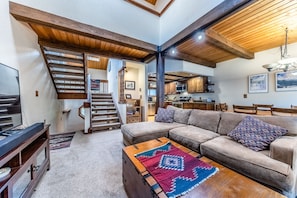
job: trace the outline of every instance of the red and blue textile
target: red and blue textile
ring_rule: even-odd
[[[200,184],[218,171],[218,168],[212,166],[186,153],[174,146],[169,142],[164,145],[144,152],[139,153],[135,155],[138,160],[146,167],[147,171],[151,174],[161,187],[168,197],[177,197],[185,194]]]

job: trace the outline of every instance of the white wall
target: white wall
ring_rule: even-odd
[[[126,121],[126,104],[120,104],[118,103],[119,99],[119,91],[118,93],[119,87],[118,76],[118,72],[123,66],[123,60],[111,59],[109,61],[110,72],[109,70],[107,74],[108,84],[108,90],[112,93],[114,101],[117,103],[118,109],[123,122],[125,123]]]
[[[19,70],[20,76],[21,99],[23,123],[24,126],[29,126],[37,122],[43,122],[45,119],[47,124],[51,124],[50,129],[50,133],[58,132],[57,130],[59,123],[59,114],[61,114],[60,105],[52,82],[37,43],[37,37],[31,28],[15,20],[9,13],[9,0],[2,0],[0,3],[0,22],[1,26],[0,47],[0,62]],[[35,97],[35,91],[39,91],[39,96]]]
[[[160,45],[164,43],[171,38],[191,24],[196,20],[207,13],[210,10],[222,2],[224,1],[222,0],[210,0],[212,1],[206,0],[179,0],[181,1],[176,0],[167,10],[162,16],[160,19],[160,42],[159,40]]]
[[[217,101],[226,102],[230,105],[236,104],[241,105],[252,105],[253,103],[264,104],[273,104],[277,107],[285,107],[289,108],[291,104],[297,104],[297,91],[283,92],[275,92],[275,72],[269,73],[269,89],[268,93],[248,93],[248,76],[251,75],[264,73],[268,73],[266,69],[262,68],[262,65],[271,63],[276,62],[280,59],[280,52],[279,48],[272,49],[257,53],[255,53],[255,58],[252,60],[248,60],[239,58],[217,64],[217,68],[215,70],[215,77],[213,78],[215,83],[215,92],[217,97]],[[297,57],[297,43],[293,43],[295,44],[288,45],[288,54],[293,57]],[[243,94],[247,94],[247,98],[243,98]]]
[[[159,17],[133,5],[124,0],[87,0],[83,1],[79,0],[71,0],[71,4],[68,0],[13,0],[11,1],[18,3],[71,19],[87,24],[88,24],[131,37],[158,45],[162,44],[171,38],[224,0],[214,0],[210,1],[204,0],[186,0],[174,1],[171,5],[161,17]]]
[[[88,68],[88,74],[92,75],[91,76],[91,79],[96,79],[107,80],[107,70],[103,70],[97,69]]]
[[[159,17],[143,10],[123,0],[70,0],[12,0],[15,2],[48,12],[87,24],[91,25],[124,35],[155,44],[159,44]]]

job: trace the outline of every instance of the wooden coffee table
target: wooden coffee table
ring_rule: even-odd
[[[187,194],[181,197],[208,197],[206,198],[215,197],[215,198],[222,197],[235,198],[242,197],[273,198],[285,197],[285,196],[236,172],[213,161],[205,157],[200,157],[201,160],[219,168],[219,171],[214,175],[195,188]],[[170,141],[175,146],[195,157],[199,156],[199,154],[167,138],[163,137],[123,148],[123,181],[124,187],[129,198],[142,198],[161,197],[159,198],[167,197],[160,187],[155,188],[157,182],[155,180],[152,176],[148,176],[148,172],[138,159],[135,158],[135,154],[151,149],[164,144]]]

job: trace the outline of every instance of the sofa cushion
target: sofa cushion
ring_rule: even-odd
[[[158,108],[158,109],[155,119],[156,122],[161,122],[172,123],[174,120],[174,113],[175,111],[173,110],[161,108]]]
[[[258,181],[286,192],[292,192],[293,190],[295,177],[292,170],[288,164],[279,161],[271,158],[262,153],[262,151],[256,152],[234,141],[228,136],[221,136],[208,141],[201,144],[200,149],[202,154],[225,166],[226,166]]]
[[[200,144],[214,138],[219,136],[220,135],[211,131],[200,128],[193,126],[184,126],[186,127],[182,127],[171,129],[169,132],[169,138],[187,147],[200,153]]]
[[[259,116],[253,115],[253,117],[255,117],[265,122],[285,128],[289,131],[286,135],[295,136],[297,135],[297,116]],[[240,123],[242,119],[249,115],[245,114],[229,112],[222,112],[221,117],[221,118],[218,129],[218,133],[222,135],[226,135],[231,131]]]
[[[231,132],[227,134],[236,141],[255,151],[259,151],[261,150],[268,149],[270,143],[279,137],[286,134],[287,130],[279,126],[272,125],[262,121],[254,117],[250,116],[246,116],[239,124],[236,128],[231,131]]]
[[[218,128],[218,133],[222,135],[226,135],[231,131],[241,122],[243,118],[247,116],[247,114],[243,114],[230,112],[222,112],[221,115],[221,119]]]
[[[196,110],[192,110],[189,118],[188,123],[189,125],[193,125],[201,128],[215,132],[217,132],[218,124],[219,126],[220,116],[221,112],[217,111],[198,110],[194,109]]]
[[[169,130],[178,127],[182,127],[187,125],[173,122],[175,123],[154,122],[139,122],[137,123],[132,123],[126,124],[121,126],[121,131],[123,135],[123,140],[125,145],[129,145],[134,144],[161,137],[168,137],[168,134]]]
[[[188,122],[189,117],[192,110],[190,109],[186,109],[178,108],[170,105],[166,107],[168,108],[166,109],[171,109],[175,111],[174,116],[174,122],[182,123],[183,124],[187,124]]]

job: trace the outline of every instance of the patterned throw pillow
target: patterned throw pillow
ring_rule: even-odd
[[[174,120],[174,113],[175,111],[173,110],[161,108],[158,108],[157,114],[155,118],[155,121],[158,122],[163,122],[172,123]]]
[[[267,149],[271,143],[272,142],[279,137],[286,134],[287,130],[279,126],[273,125],[262,121],[258,119],[251,116],[246,116],[236,127],[235,129],[234,129],[229,133],[227,135],[234,139],[234,140],[255,151],[259,151]]]

